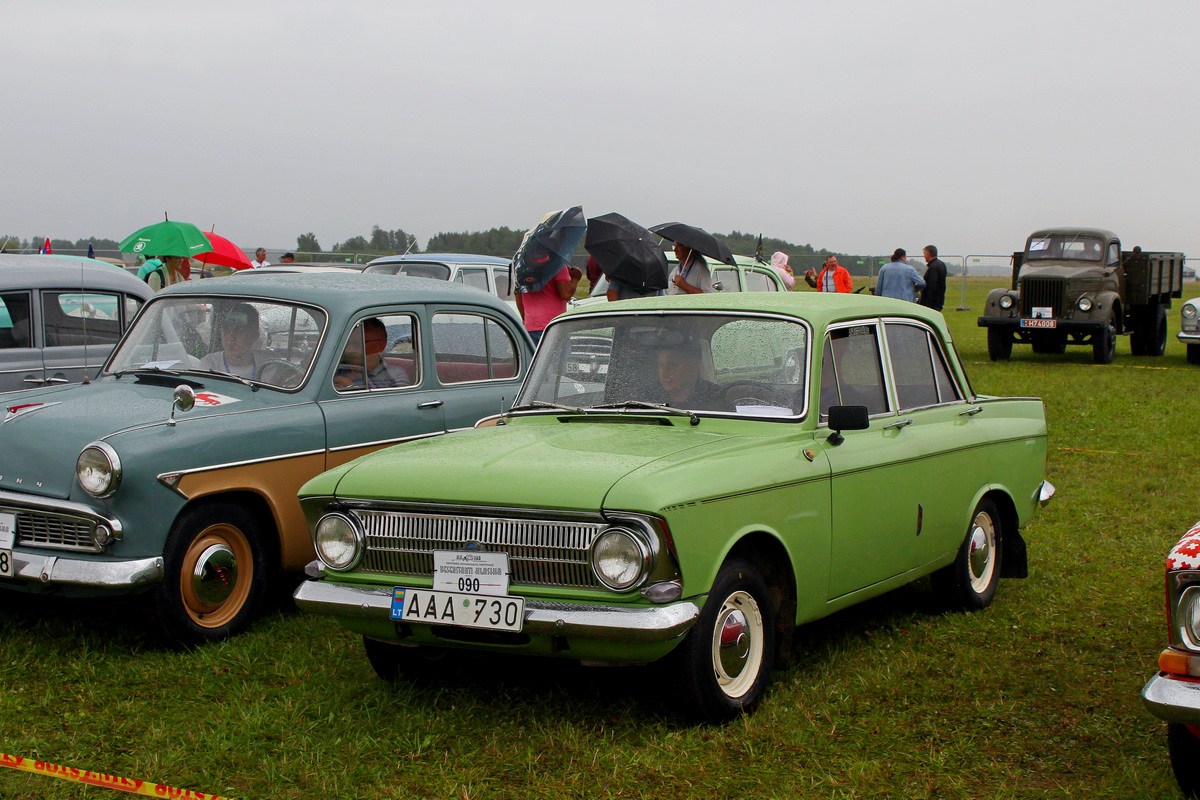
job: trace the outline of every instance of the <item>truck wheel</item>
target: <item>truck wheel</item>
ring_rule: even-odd
[[[257,613],[267,593],[269,567],[265,535],[256,516],[240,505],[226,502],[217,502],[186,509],[172,527],[164,548],[166,572],[164,579],[152,592],[152,613],[159,628],[166,638],[179,645],[190,646],[224,639],[244,630]]]
[[[1153,337],[1148,344],[1146,355],[1153,356],[1161,356],[1164,354],[1167,340],[1167,313],[1165,307],[1159,305],[1155,315],[1155,323],[1153,329]]]
[[[1013,345],[1013,340],[1010,332],[997,328],[992,327],[988,329],[988,351],[990,360],[995,361],[1004,361],[1010,358]]]
[[[734,558],[722,565],[700,616],[681,644],[673,651],[671,664],[681,710],[686,716],[707,722],[720,723],[754,710],[766,689],[775,655],[775,622],[768,589],[757,569],[748,561]]]
[[[1116,346],[1116,330],[1115,321],[1110,317],[1106,323],[1105,328],[1093,335],[1093,359],[1096,364],[1110,364],[1114,361]]]
[[[1184,796],[1191,798],[1200,797],[1200,740],[1191,731],[1187,725],[1176,723],[1168,723],[1168,749],[1174,775]]]
[[[1200,364],[1200,344],[1187,344],[1187,362],[1191,364]]]
[[[934,591],[949,608],[966,610],[977,610],[989,606],[995,595],[1000,573],[1001,548],[1003,543],[1002,520],[994,503],[985,497],[977,506],[970,522],[967,533],[952,564],[933,573],[932,578]]]

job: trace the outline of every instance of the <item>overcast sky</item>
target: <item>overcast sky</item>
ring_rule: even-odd
[[[7,103],[0,129],[0,235],[121,238],[164,214],[219,232],[244,247],[294,248],[297,235],[311,230],[325,247],[378,226],[414,233],[422,246],[436,232],[531,227],[548,211],[580,203],[589,216],[618,211],[647,226],[675,219],[719,232],[749,231],[844,252],[876,254],[935,243],[947,254],[1011,253],[1035,227],[1076,224],[1112,228],[1130,246],[1200,253],[1198,147],[1200,124],[1200,4],[1192,0],[923,0],[535,2],[296,0],[286,3],[15,0],[6,4],[0,62]]]

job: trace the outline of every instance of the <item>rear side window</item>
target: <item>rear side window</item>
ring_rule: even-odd
[[[877,333],[877,325],[872,323],[832,330],[827,337],[823,355],[820,413],[825,416],[832,405],[865,405],[870,415],[886,413],[890,410],[884,386],[879,343]]]
[[[747,290],[753,292],[766,292],[778,290],[776,284],[763,273],[756,270],[747,270],[745,274],[747,283]]]
[[[493,268],[493,274],[497,296],[506,301],[515,302],[510,283],[510,278],[508,268]]]
[[[433,316],[432,328],[434,356],[438,379],[443,384],[510,379],[518,375],[519,361],[518,350],[511,334],[504,326],[492,318],[476,314],[438,313]]]
[[[44,292],[42,296],[44,341],[46,347],[92,345],[111,345],[117,341],[122,331],[121,322],[122,299],[119,294],[67,292]]]
[[[721,291],[726,292],[741,292],[741,287],[737,270],[730,268],[719,268],[712,271],[712,281],[722,283]]]
[[[0,349],[32,348],[30,314],[30,296],[28,292],[0,293]]]
[[[490,291],[487,278],[486,269],[478,268],[461,268],[455,277],[455,281],[462,284],[485,291]]]
[[[926,329],[914,325],[900,324],[889,322],[886,326],[888,346],[899,408],[903,410],[956,401],[961,398],[949,374],[942,354],[934,339]]]

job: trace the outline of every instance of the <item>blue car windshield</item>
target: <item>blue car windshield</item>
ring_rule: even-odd
[[[315,307],[238,297],[192,297],[174,296],[154,300],[145,308],[107,366],[106,373],[141,370],[202,371],[223,373],[277,388],[290,389],[302,384],[310,369],[327,320],[325,312]]]

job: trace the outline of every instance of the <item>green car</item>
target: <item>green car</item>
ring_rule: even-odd
[[[1040,399],[979,397],[968,381],[941,315],[913,304],[881,298],[817,293],[735,293],[630,300],[571,311],[549,325],[513,407],[489,425],[379,451],[315,477],[299,493],[319,558],[294,596],[303,610],[331,615],[363,638],[368,659],[385,680],[421,667],[444,647],[507,651],[605,663],[641,663],[672,659],[680,705],[689,716],[717,722],[755,708],[776,665],[788,663],[794,628],[932,573],[936,590],[953,606],[975,610],[991,603],[1000,578],[1026,575],[1026,547],[1018,530],[1055,491],[1043,478],[1047,429]]]

